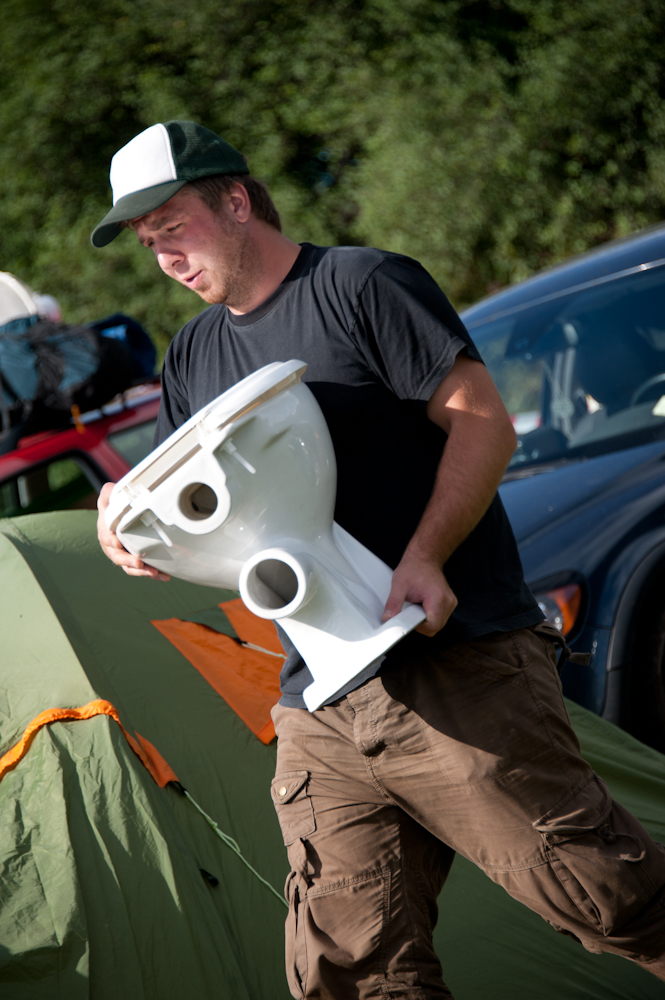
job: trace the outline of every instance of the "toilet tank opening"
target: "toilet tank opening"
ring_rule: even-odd
[[[298,591],[298,579],[293,569],[286,563],[277,559],[266,559],[256,564],[249,573],[247,580],[247,594],[255,604],[266,610],[277,610],[285,607],[293,601]]]
[[[195,482],[190,484],[182,490],[178,501],[180,509],[185,516],[191,520],[204,520],[208,518],[216,511],[218,504],[218,499],[212,488],[205,484]]]

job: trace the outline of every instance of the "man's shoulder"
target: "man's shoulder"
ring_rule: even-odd
[[[357,246],[313,246],[310,257],[310,265],[320,279],[360,290],[371,279],[390,281],[394,277],[418,270],[422,275],[427,273],[419,262],[414,259],[398,253],[373,247]]]
[[[385,256],[390,255],[390,251],[386,251],[379,248],[353,245],[337,245],[333,246],[311,245],[314,253],[322,259],[343,264],[349,262],[362,262],[373,263],[380,262]]]
[[[323,265],[328,267],[355,272],[365,270],[371,270],[387,262],[399,264],[401,262],[419,265],[413,259],[394,252],[374,247],[348,245],[334,246],[316,246],[312,246],[312,257],[318,267]]]

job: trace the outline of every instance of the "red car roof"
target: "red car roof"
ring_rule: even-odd
[[[109,481],[117,481],[131,468],[125,460],[107,441],[109,434],[136,426],[156,418],[158,412],[161,393],[160,386],[153,384],[148,384],[128,391],[121,399],[114,400],[99,410],[81,415],[77,425],[66,429],[43,432],[22,440],[17,449],[0,456],[0,482],[8,478],[63,454],[82,453],[89,457]]]

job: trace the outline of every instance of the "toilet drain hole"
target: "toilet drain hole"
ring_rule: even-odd
[[[247,589],[249,596],[255,604],[266,610],[275,610],[285,607],[293,601],[298,591],[298,579],[292,568],[286,563],[276,559],[266,559],[254,566],[247,577]]]
[[[192,483],[181,492],[179,499],[180,509],[185,516],[191,520],[204,520],[210,517],[217,509],[218,501],[215,493],[208,485],[200,483]]]

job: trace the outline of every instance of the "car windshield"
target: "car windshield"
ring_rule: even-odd
[[[500,392],[518,436],[518,447],[511,461],[512,466],[600,454],[665,437],[665,266],[657,266],[616,278],[606,278],[497,313],[492,319],[475,324],[470,316],[468,328]]]

